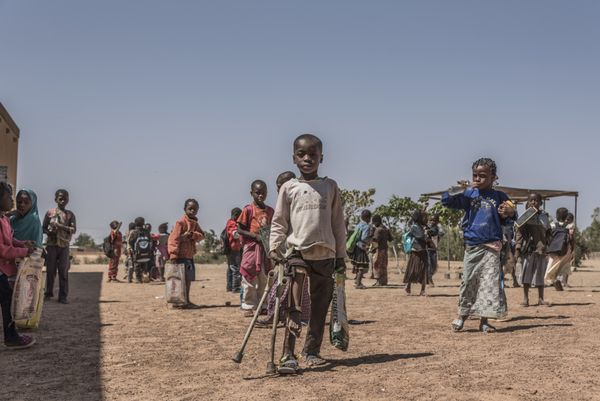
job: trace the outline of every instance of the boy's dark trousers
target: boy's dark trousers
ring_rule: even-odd
[[[150,269],[151,267],[150,262],[138,262],[133,259],[132,262],[133,267],[128,270],[128,281],[131,282],[133,278],[133,274],[135,273],[136,280],[141,283],[143,278],[143,273],[150,273]]]
[[[4,342],[14,341],[18,339],[18,334],[15,328],[15,324],[12,318],[11,312],[12,292],[8,279],[6,275],[0,275],[0,301],[3,321],[4,337]]]
[[[241,277],[239,269],[241,262],[241,251],[231,251],[231,253],[227,255],[228,262],[228,266],[226,280],[226,287],[227,291],[231,291],[236,292],[240,290],[241,284]]]
[[[333,276],[335,269],[335,259],[312,261],[293,258],[288,262],[293,266],[303,267],[308,271],[310,288],[311,306],[311,313],[304,348],[302,353],[305,355],[319,355],[324,335],[326,318],[333,294],[334,281]],[[290,336],[291,341],[295,341],[294,336]]]
[[[58,272],[59,280],[59,300],[66,300],[68,295],[68,272],[70,267],[69,254],[69,247],[49,246],[46,249],[47,254],[46,258],[47,276],[45,295],[49,297],[53,296],[54,280]]]

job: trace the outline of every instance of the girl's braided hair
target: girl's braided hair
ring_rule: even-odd
[[[495,177],[497,169],[496,163],[495,161],[489,158],[480,158],[473,163],[472,168],[473,170],[477,167],[482,166],[489,167],[491,172]]]

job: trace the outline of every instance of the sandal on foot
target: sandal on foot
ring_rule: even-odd
[[[258,328],[267,328],[271,327],[273,323],[273,319],[261,319],[256,321],[255,326]]]
[[[452,327],[453,331],[457,332],[462,330],[464,326],[464,320],[459,319],[455,319],[452,323]]]
[[[528,301],[524,301],[519,304],[522,307],[529,307],[529,303]]]
[[[326,364],[327,362],[326,360],[322,358],[318,355],[306,355],[305,358],[306,362],[308,366],[318,366]]]
[[[291,356],[286,356],[282,358],[279,365],[277,370],[279,374],[284,374],[282,375],[291,374],[295,374],[299,371],[299,366],[297,361],[295,357],[290,355]]]
[[[539,300],[537,305],[540,306],[544,306],[551,307],[552,305],[552,303],[548,301],[543,300]]]
[[[479,328],[480,331],[484,333],[493,333],[497,331],[498,330],[487,322],[485,323],[480,323]]]
[[[28,348],[34,345],[36,342],[34,338],[30,336],[26,335],[20,335],[16,340],[10,341],[5,341],[5,345],[8,349],[12,349],[15,350]]]

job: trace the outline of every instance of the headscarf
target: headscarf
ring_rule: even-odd
[[[37,247],[42,247],[42,229],[37,204],[37,196],[33,190],[23,189],[17,193],[17,197],[20,192],[26,192],[31,200],[32,206],[28,213],[24,217],[17,213],[10,218],[10,223],[14,232],[14,238],[23,241],[34,241]]]

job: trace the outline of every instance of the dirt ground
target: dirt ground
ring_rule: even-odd
[[[509,321],[496,323],[499,333],[484,335],[477,331],[477,320],[468,321],[464,333],[452,333],[449,325],[455,314],[459,281],[437,275],[429,297],[406,296],[400,284],[401,277],[395,268],[391,268],[390,287],[354,290],[348,281],[347,292],[349,317],[364,323],[351,326],[351,348],[344,353],[325,343],[321,354],[331,362],[326,366],[304,370],[295,377],[270,377],[264,374],[268,357],[269,330],[258,329],[253,333],[243,364],[237,365],[230,360],[238,348],[249,320],[240,315],[238,294],[225,293],[225,265],[201,265],[192,290],[192,301],[205,307],[198,310],[172,310],[165,306],[163,285],[106,283],[105,266],[74,265],[70,276],[71,294],[69,306],[46,301],[41,326],[33,333],[39,342],[33,349],[19,351],[0,350],[0,400],[221,400],[244,399],[305,400],[485,400],[600,400],[600,339],[597,332],[600,325],[600,261],[589,262],[570,277],[572,287],[561,293],[548,288],[546,298],[554,303],[553,307],[519,307],[521,289],[508,288]]]

